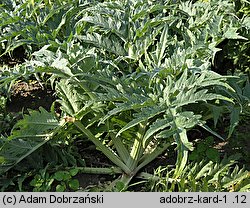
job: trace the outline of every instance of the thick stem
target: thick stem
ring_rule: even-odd
[[[76,120],[74,123],[78,128],[81,131],[97,146],[101,151],[104,154],[115,164],[123,170],[126,174],[130,174],[131,172],[128,166],[124,164],[120,158],[113,152],[107,147],[97,138],[86,128],[85,127],[81,122],[82,121]]]
[[[118,154],[125,164],[126,164],[130,157],[129,152],[126,148],[124,144],[122,142],[120,138],[117,138],[111,131],[110,136],[111,138],[118,153]]]
[[[137,132],[137,137],[134,141],[131,152],[130,153],[130,157],[128,161],[127,165],[134,173],[134,171],[137,166],[139,161],[142,156],[144,151],[143,144],[143,138],[145,131],[145,126],[144,124],[140,124],[138,134]]]
[[[135,171],[136,173],[145,166],[151,162],[164,152],[171,144],[169,143],[164,143],[160,148],[160,146],[155,148],[155,149],[152,153],[148,154],[146,154],[141,158],[140,163],[136,168]]]
[[[117,190],[121,192],[126,191],[132,178],[134,177],[134,175],[130,175],[124,174],[122,176],[117,179],[113,182],[112,181],[111,188],[115,188],[116,192]]]

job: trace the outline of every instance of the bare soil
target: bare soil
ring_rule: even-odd
[[[53,90],[50,89],[40,85],[37,81],[34,81],[30,83],[22,82],[16,83],[12,88],[10,100],[7,105],[7,110],[10,112],[18,112],[29,109],[37,109],[41,106],[47,110],[49,110],[51,106],[51,105],[55,100],[57,98],[55,98]]]

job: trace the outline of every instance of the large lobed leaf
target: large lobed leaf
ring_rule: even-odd
[[[7,138],[2,137],[1,140],[0,156],[1,160],[0,169],[0,173],[2,174],[14,166],[26,157],[31,154],[43,145],[50,139],[52,138],[54,133],[55,133],[55,129],[60,128],[61,125],[53,113],[48,112],[44,109],[40,107],[39,111],[31,111],[29,115],[24,115],[23,119],[17,122],[12,131],[11,135]]]

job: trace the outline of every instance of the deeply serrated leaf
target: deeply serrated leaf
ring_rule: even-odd
[[[117,134],[118,137],[122,132],[123,132],[145,121],[159,114],[164,112],[165,111],[164,107],[158,106],[160,107],[156,106],[155,107],[151,107],[143,109],[146,110],[142,112],[135,115],[137,117],[131,121],[124,126]]]
[[[31,111],[29,115],[25,115],[23,119],[17,122],[15,126],[12,131],[12,133],[4,143],[0,150],[0,154],[4,159],[3,163],[0,167],[0,172],[3,173],[10,169],[25,158],[31,154],[43,145],[51,138],[53,134],[52,132],[57,128],[61,126],[61,125],[53,113],[49,113],[44,109],[40,107],[39,111]]]

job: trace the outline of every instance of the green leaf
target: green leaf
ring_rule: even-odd
[[[115,186],[118,191],[122,191],[125,187],[125,184],[121,181],[117,181],[115,185]]]
[[[80,22],[81,21],[88,22],[93,24],[96,26],[100,26],[100,27],[110,31],[118,35],[121,39],[125,41],[126,34],[124,22],[120,21],[117,17],[118,16],[107,17],[109,18],[100,15],[100,14],[97,13],[95,16],[89,16],[81,18]]]
[[[161,106],[156,106],[152,107],[145,108],[144,107],[145,111],[135,114],[135,116],[136,118],[131,121],[124,126],[117,134],[118,137],[122,132],[123,132],[143,122],[159,114],[164,112],[165,110],[165,108]]]
[[[103,36],[97,33],[93,33],[91,34],[89,33],[83,36],[77,36],[77,38],[85,43],[92,44],[97,47],[101,49],[103,49],[109,52],[113,53],[117,55],[124,56],[126,55],[126,53],[124,49],[121,45],[119,41],[118,40],[114,38],[115,39],[110,39]]]
[[[223,107],[221,106],[217,106],[213,105],[212,108],[212,113],[214,121],[214,127],[216,127],[219,119],[222,115],[222,114],[224,111]]]
[[[203,124],[199,124],[199,126],[200,126],[215,136],[222,140],[224,140],[224,138],[214,131],[209,127],[207,125]]]
[[[166,55],[165,52],[167,46],[168,40],[168,27],[166,24],[161,34],[160,41],[158,42],[156,52],[157,60],[156,60],[158,68],[161,64],[161,62],[165,55]]]
[[[177,126],[187,129],[189,129],[195,126],[199,123],[202,116],[200,115],[194,115],[194,113],[190,111],[186,111],[182,112],[176,115],[175,122]]]
[[[78,190],[80,185],[79,186],[79,181],[77,179],[73,179],[68,182],[70,183],[68,183],[70,188],[74,190]]]
[[[21,120],[19,120],[12,130],[12,134],[6,139],[1,138],[3,145],[0,150],[0,154],[4,159],[4,163],[0,167],[0,171],[2,174],[17,164],[25,158],[31,154],[43,145],[50,139],[52,138],[55,132],[61,128],[61,125],[53,113],[48,112],[44,109],[40,107],[39,110],[41,111],[30,111],[30,115],[24,115],[24,118]]]
[[[56,187],[56,192],[64,192],[66,190],[66,186],[63,182],[63,184],[58,184]]]
[[[171,126],[170,120],[166,118],[167,119],[159,119],[154,122],[145,133],[143,139],[143,146],[145,149],[148,143],[149,138],[158,132],[158,131],[163,130]]]
[[[208,147],[207,145],[203,143],[199,143],[197,146],[197,152],[201,154],[203,154],[205,151],[206,153],[206,151]]]
[[[248,184],[247,184],[244,186],[240,188],[239,192],[249,192],[250,188],[250,183]]]
[[[58,98],[58,102],[62,105],[61,107],[68,115],[73,116],[81,110],[81,98],[80,94],[71,83],[67,80],[61,80],[56,86],[56,90],[60,99],[60,101]]]
[[[29,137],[45,137],[47,136],[46,132],[49,132],[49,130],[52,130],[59,126],[59,122],[53,113],[47,112],[44,108],[40,107],[38,111],[30,111],[30,115],[24,115],[23,119],[17,122],[17,123],[14,127],[11,135],[8,139],[10,140],[13,139]]]
[[[218,150],[217,150],[213,148],[208,148],[206,151],[206,155],[211,161],[215,162],[219,161],[220,157]]]
[[[132,110],[132,109],[134,110],[149,106],[153,105],[152,104],[151,102],[141,102],[139,99],[138,102],[134,102],[128,101],[128,103],[124,103],[117,106],[119,107],[112,109],[112,110],[108,112],[108,114],[101,119],[100,123],[102,123],[110,117],[124,111]],[[136,120],[135,124],[137,122]],[[130,123],[129,125],[131,125]]]
[[[54,174],[54,178],[59,181],[66,181],[70,179],[71,177],[70,173],[67,171],[58,171]]]
[[[73,168],[75,169],[70,169],[69,172],[71,176],[73,176],[78,175],[76,174],[80,171],[79,170],[78,168]]]
[[[240,119],[241,107],[233,107],[233,108],[230,114],[230,125],[228,137],[229,138],[232,134],[236,126],[237,126]]]
[[[200,155],[199,155],[197,151],[193,151],[193,153],[192,151],[188,158],[189,160],[193,161],[194,160],[198,160]]]
[[[209,173],[210,171],[213,167],[213,163],[214,162],[210,161],[204,166],[203,166],[201,170],[200,169],[195,178],[197,180],[203,177],[206,177]],[[202,164],[202,161],[201,162]]]
[[[224,37],[228,39],[237,39],[248,40],[248,39],[242,36],[241,37],[237,31],[239,29],[236,27],[231,27],[224,33]]]

